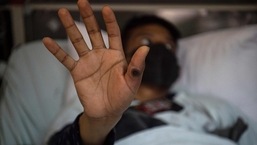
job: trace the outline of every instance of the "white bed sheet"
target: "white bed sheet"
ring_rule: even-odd
[[[257,125],[250,119],[237,107],[232,105],[228,102],[222,99],[216,97],[210,96],[196,96],[189,94],[182,93],[177,95],[175,101],[181,105],[186,106],[183,110],[179,112],[168,111],[157,113],[154,117],[164,121],[168,124],[166,125],[145,130],[135,133],[117,141],[114,145],[140,145],[144,144],[151,145],[253,145],[257,144]],[[214,134],[207,133],[217,129],[222,129],[231,127],[236,122],[239,117],[248,125],[248,129],[244,132],[240,138],[239,142],[235,142],[227,138],[219,136]]]
[[[40,40],[19,46],[12,54],[8,63],[4,77],[1,91],[0,114],[0,144],[5,145],[30,144],[38,145],[42,143],[49,126],[56,117],[63,105],[63,96],[67,81],[66,79],[69,75],[65,68],[52,56],[44,46]],[[58,40],[58,43],[65,48],[67,44],[67,40]]]
[[[115,145],[236,145],[236,143],[232,142],[232,141],[215,136],[209,135],[207,134],[194,132],[186,130],[185,129],[171,126],[164,126],[160,127],[157,127],[150,129],[146,131],[136,133],[133,135],[125,138],[116,142]]]
[[[208,145],[206,138],[202,138],[202,141],[198,141],[201,140],[197,137],[203,137],[207,134],[206,136],[214,136],[214,138],[209,140],[215,141],[215,139],[220,140],[221,137],[219,137],[216,135],[212,135],[208,133],[218,129],[223,129],[228,128],[234,125],[239,117],[248,125],[248,129],[243,133],[237,145],[247,145],[257,143],[257,124],[244,113],[237,107],[223,99],[212,96],[205,96],[197,95],[197,96],[190,94],[184,93],[180,93],[175,97],[175,102],[186,107],[182,111],[178,112],[169,111],[158,113],[155,117],[164,121],[170,126],[177,128],[183,128],[185,133],[186,132],[193,136],[196,135],[196,139],[194,141],[189,135],[189,140],[185,136],[184,140],[180,137],[182,144],[185,141],[194,143],[198,143],[200,144],[204,142]],[[176,133],[171,133],[165,132],[169,134],[176,136]],[[228,138],[222,138],[222,140],[229,140]],[[215,144],[220,141],[218,141],[213,143]],[[173,139],[170,141],[173,143]],[[175,140],[179,142],[179,139]]]

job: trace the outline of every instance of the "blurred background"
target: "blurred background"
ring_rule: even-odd
[[[257,23],[257,2],[254,0],[193,0],[195,1],[187,0],[90,0],[98,20],[102,29],[105,29],[100,11],[103,5],[108,4],[113,8],[116,14],[120,26],[121,28],[130,16],[138,15],[144,13],[153,13],[163,17],[177,25],[184,37],[207,31],[225,28]],[[41,39],[45,36],[50,36],[57,39],[66,39],[66,34],[57,16],[57,10],[61,7],[67,7],[72,13],[76,21],[80,21],[75,0],[27,0],[0,0],[0,61],[7,61],[12,49],[20,44]]]

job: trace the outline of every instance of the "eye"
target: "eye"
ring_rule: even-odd
[[[150,45],[151,44],[151,40],[147,38],[143,38],[141,41],[141,44],[144,45]]]

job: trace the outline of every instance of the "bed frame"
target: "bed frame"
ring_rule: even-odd
[[[11,5],[1,6],[0,9],[6,9],[10,10],[11,14],[12,27],[13,37],[13,42],[14,46],[23,43],[31,41],[40,39],[44,36],[49,35],[59,39],[67,38],[63,30],[56,13],[57,10],[62,7],[65,7],[72,11],[76,19],[79,20],[76,4],[68,2],[63,4],[50,2],[47,1],[41,2],[43,0],[37,0],[37,2],[29,2],[22,5]],[[100,12],[104,4],[109,4],[113,9],[116,13],[121,28],[127,19],[133,15],[137,14],[146,13],[156,13],[160,15],[165,17],[164,11],[168,12],[172,10],[178,10],[197,11],[202,14],[204,13],[206,14],[210,12],[213,13],[217,13],[224,12],[220,14],[223,15],[225,11],[227,13],[245,13],[239,18],[250,16],[255,18],[246,24],[253,23],[257,23],[257,4],[253,4],[254,2],[250,0],[240,2],[231,4],[228,0],[227,2],[211,1],[204,3],[200,0],[199,0],[193,4],[189,2],[183,1],[173,1],[172,5],[171,2],[166,0],[157,1],[149,4],[149,1],[142,1],[139,3],[136,1],[132,1],[129,3],[123,3],[119,1],[115,0],[108,0],[111,2],[103,2],[99,0],[95,0],[92,6],[96,12],[96,16],[100,18],[100,27],[104,28],[104,24],[101,20],[101,14]],[[209,30],[202,30],[200,31],[187,33],[182,31],[185,36],[191,35],[200,32]],[[42,20],[44,17],[44,15],[49,15],[49,16]],[[159,13],[159,10],[162,10],[162,13]],[[37,19],[39,17],[41,20]]]

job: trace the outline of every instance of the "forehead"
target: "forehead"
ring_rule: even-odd
[[[173,39],[168,30],[164,27],[158,24],[147,24],[135,28],[130,31],[127,41],[124,47],[126,48],[125,50],[126,52],[124,53],[129,53],[134,51],[137,48],[142,45],[142,40],[146,38],[147,39],[151,41],[153,43],[166,43],[174,45],[173,44]]]
[[[147,25],[143,25],[135,28],[131,30],[130,35],[130,39],[134,39],[132,38],[137,37],[144,35],[149,36],[153,36],[157,35],[161,37],[166,37],[171,38],[169,31],[164,27],[160,25],[156,24],[145,24]]]

